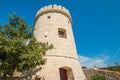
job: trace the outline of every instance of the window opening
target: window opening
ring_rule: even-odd
[[[62,38],[67,38],[66,31],[66,30],[62,28],[58,28],[58,36]]]
[[[48,19],[52,18],[50,17],[52,16],[47,16]]]

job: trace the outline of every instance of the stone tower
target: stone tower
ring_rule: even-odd
[[[70,14],[68,10],[61,6],[54,5],[50,5],[42,8],[37,12],[35,19],[35,28],[34,35],[37,39],[37,41],[47,42],[54,45],[54,49],[48,51],[45,57],[47,58],[47,63],[43,66],[41,71],[36,74],[41,77],[44,80],[44,79],[47,80],[85,80],[85,77],[81,68],[80,65],[77,54],[76,50],[75,43],[72,30],[72,20]]]

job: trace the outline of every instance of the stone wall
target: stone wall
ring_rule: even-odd
[[[87,79],[88,80],[90,80],[90,77],[95,74],[102,75],[100,76],[105,76],[106,78],[106,80],[120,80],[120,72],[113,71],[103,70],[98,70],[90,69],[87,69],[83,70]]]
[[[68,10],[61,6],[53,5],[48,5],[39,10],[36,15],[35,22],[35,27],[34,36],[36,37],[37,41],[41,42],[48,42],[49,44],[53,44],[54,48],[53,50],[47,51],[45,58],[47,59],[46,65],[42,66],[42,70],[40,72],[36,73],[39,76],[45,78],[45,80],[59,80],[63,77],[60,76],[60,70],[58,69],[62,68],[65,69],[68,73],[70,72],[66,69],[71,69],[71,73],[73,73],[73,78],[70,78],[70,76],[66,75],[63,76],[65,77],[67,76],[68,80],[85,80],[85,77],[82,70],[79,62],[77,53],[75,43],[73,34],[72,29],[72,24],[69,12],[68,11]],[[60,29],[64,30],[65,32],[63,33],[67,36],[65,37],[60,37],[59,34]]]

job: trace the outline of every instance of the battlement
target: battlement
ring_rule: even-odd
[[[67,16],[70,21],[72,24],[72,21],[71,16],[69,12],[65,7],[59,5],[53,4],[55,5],[51,5],[45,6],[38,11],[35,18],[35,23],[39,17],[44,14],[52,12],[60,13],[66,16],[66,18]]]

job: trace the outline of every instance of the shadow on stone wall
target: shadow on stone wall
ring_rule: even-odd
[[[41,71],[42,68],[40,67],[41,68],[37,68],[27,72],[25,72],[21,75],[19,76],[15,76],[12,78],[8,77],[6,78],[0,77],[0,80],[35,80],[31,78],[33,77],[31,76],[36,76],[36,73],[40,71]]]

